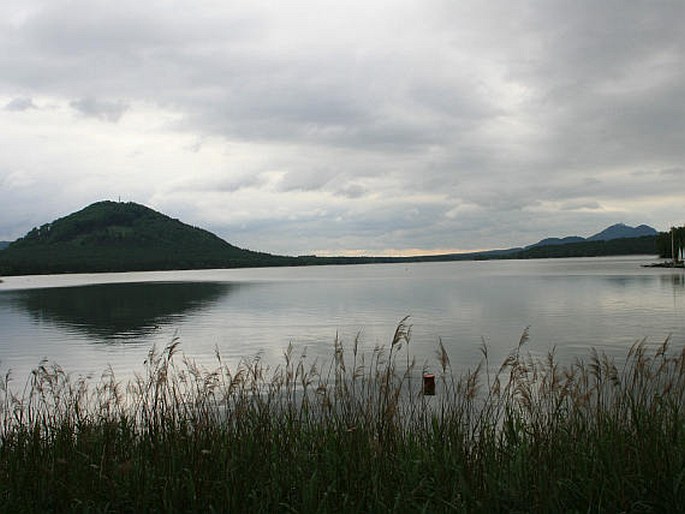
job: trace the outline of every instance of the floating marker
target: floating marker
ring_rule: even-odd
[[[427,373],[423,375],[423,394],[432,396],[435,395],[435,375]]]

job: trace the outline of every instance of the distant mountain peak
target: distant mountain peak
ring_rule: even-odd
[[[617,223],[586,239],[589,241],[604,241],[622,238],[632,238],[646,236],[653,236],[659,233],[653,228],[647,225],[643,224],[636,227],[632,227],[623,223]]]

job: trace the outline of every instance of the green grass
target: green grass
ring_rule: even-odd
[[[671,351],[667,342],[654,351],[637,342],[620,363],[595,352],[569,366],[560,366],[552,356],[536,360],[521,352],[528,334],[494,374],[484,347],[481,367],[459,376],[452,371],[446,352],[439,346],[436,397],[422,396],[420,370],[408,357],[409,327],[401,322],[390,345],[367,354],[358,353],[356,340],[347,350],[336,339],[330,363],[311,362],[288,349],[280,366],[271,370],[257,358],[230,370],[218,354],[214,368],[201,367],[181,356],[177,340],[162,351],[150,351],[144,374],[120,384],[109,369],[96,381],[72,377],[56,365],[41,364],[23,390],[16,392],[7,378],[0,389],[0,508],[4,512],[676,512],[685,504],[685,350]]]

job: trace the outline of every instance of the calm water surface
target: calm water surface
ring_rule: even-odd
[[[268,363],[278,364],[289,343],[310,358],[329,357],[336,333],[349,348],[358,334],[363,348],[369,352],[377,345],[387,345],[398,321],[409,314],[412,326],[411,355],[436,369],[435,352],[439,339],[447,347],[454,368],[463,369],[477,365],[483,340],[487,344],[493,364],[498,364],[517,343],[524,329],[529,326],[528,352],[542,355],[554,348],[562,361],[585,356],[590,346],[622,357],[629,346],[642,337],[655,346],[670,336],[675,345],[685,345],[685,275],[682,270],[643,268],[639,265],[653,261],[652,257],[601,258],[435,263],[75,275],[6,278],[0,285],[0,371],[11,369],[16,382],[21,382],[43,358],[59,363],[71,373],[99,375],[109,363],[122,378],[143,369],[143,362],[152,344],[162,347],[178,336],[185,355],[211,366],[217,348],[225,362],[233,363],[259,355]]]

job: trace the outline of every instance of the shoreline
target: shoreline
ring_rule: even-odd
[[[647,268],[656,268],[679,269],[685,269],[685,263],[661,262],[660,263],[644,264],[640,267]]]

